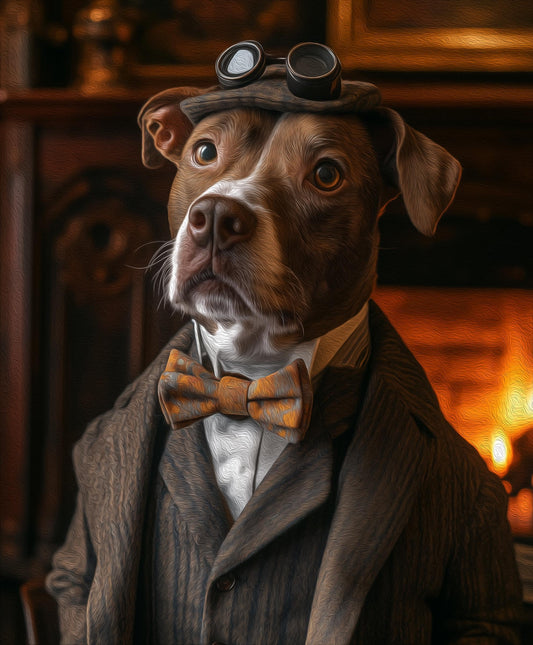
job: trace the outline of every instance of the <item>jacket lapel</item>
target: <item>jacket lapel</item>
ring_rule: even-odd
[[[289,444],[271,468],[230,530],[218,553],[210,578],[214,580],[253,555],[326,502],[331,493],[334,476],[336,453],[333,437],[348,430],[352,424],[357,410],[357,392],[361,385],[362,375],[361,370],[349,368],[345,369],[329,369],[322,380],[314,397],[313,414],[306,439],[298,444]]]
[[[350,447],[340,476],[338,500],[318,579],[310,620],[307,645],[318,645],[324,643],[349,643],[369,588],[390,553],[409,517],[409,513],[427,469],[427,445],[404,404],[382,383],[377,385],[357,424],[354,440]]]
[[[121,643],[131,641],[134,622],[135,603],[144,518],[148,491],[152,473],[156,435],[165,427],[157,396],[157,384],[171,348],[176,347],[187,351],[192,338],[190,324],[180,332],[145,372],[127,388],[112,410],[93,422],[75,449],[74,456],[80,489],[84,489],[87,520],[90,524],[97,561],[97,566],[87,605],[87,643]]]
[[[327,436],[322,436],[317,440],[288,445],[263,480],[244,509],[231,528],[219,551],[209,579],[213,580],[252,556],[262,548],[325,502],[329,494],[331,485],[332,459],[331,442]]]
[[[321,566],[311,613],[306,645],[320,645],[325,642],[337,645],[350,643],[368,591],[392,550],[408,519],[419,490],[431,466],[431,434],[422,428],[431,418],[438,419],[436,411],[427,405],[428,387],[424,374],[375,305],[372,309],[371,328],[374,352],[370,368],[371,374],[361,412],[340,474],[337,504]]]
[[[194,536],[194,541],[202,551],[209,565],[213,565],[217,553],[231,526],[231,520],[222,495],[216,482],[202,421],[177,431],[171,431],[160,463],[159,470],[187,528]]]

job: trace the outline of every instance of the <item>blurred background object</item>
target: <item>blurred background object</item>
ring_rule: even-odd
[[[124,86],[127,81],[128,55],[128,49],[134,33],[135,23],[134,14],[123,10],[115,0],[93,0],[88,6],[81,9],[76,13],[73,29],[73,35],[77,43],[77,72],[75,84],[83,91],[92,92]]]

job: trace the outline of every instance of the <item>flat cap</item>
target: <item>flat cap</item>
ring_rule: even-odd
[[[290,92],[284,76],[280,76],[279,70],[268,70],[261,79],[243,87],[231,89],[211,88],[202,93],[183,100],[180,105],[181,110],[194,125],[209,114],[238,107],[257,108],[281,112],[344,113],[365,112],[371,110],[380,104],[381,96],[378,88],[373,84],[357,81],[342,81],[341,95],[336,99],[326,100],[314,100],[297,97]]]

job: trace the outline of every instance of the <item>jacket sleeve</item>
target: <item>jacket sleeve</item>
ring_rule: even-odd
[[[78,493],[76,510],[73,518],[64,544],[55,554],[52,561],[52,570],[47,577],[46,584],[48,591],[55,597],[58,604],[59,620],[62,644],[75,645],[87,642],[86,627],[86,611],[88,596],[95,568],[95,557],[87,529],[82,498]]]
[[[514,555],[514,549],[506,515],[507,497],[499,479],[491,473],[487,473],[480,487],[474,503],[462,529],[462,539],[457,542],[448,572],[446,590],[443,606],[442,633],[437,635],[436,641],[456,645],[520,645],[521,639],[518,626],[522,611],[522,592]]]

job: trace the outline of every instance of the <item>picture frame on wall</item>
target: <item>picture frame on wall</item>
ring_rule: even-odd
[[[529,0],[515,0],[511,2],[496,2],[489,0],[407,0],[395,4],[387,0],[330,0],[328,6],[328,40],[343,62],[345,68],[389,71],[498,71],[502,72],[533,71],[533,3]]]

